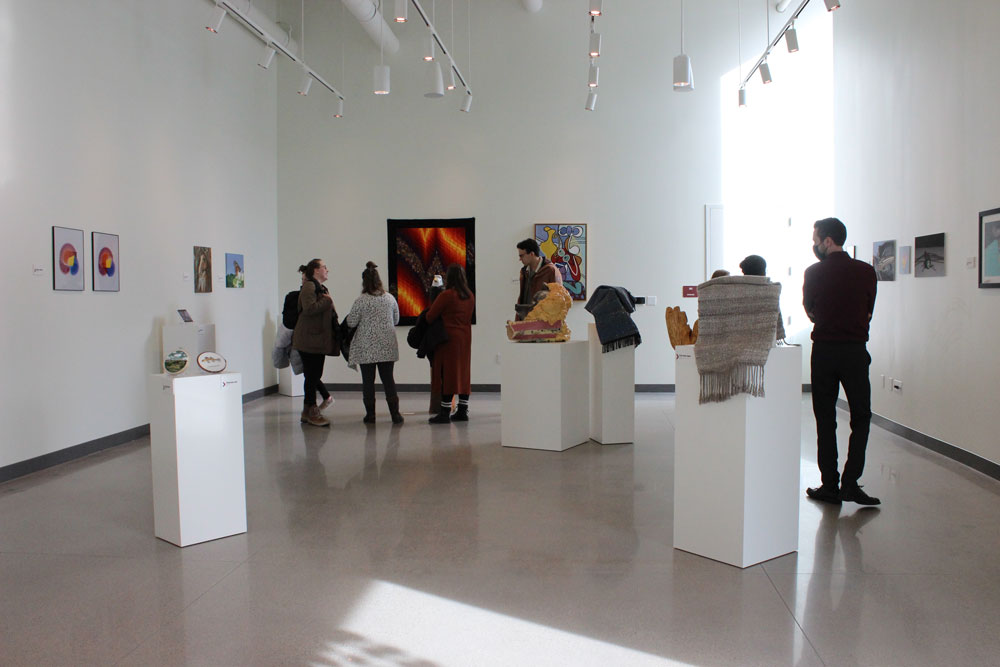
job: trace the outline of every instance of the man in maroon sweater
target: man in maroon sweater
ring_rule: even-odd
[[[806,313],[814,324],[811,363],[812,400],[817,429],[817,458],[822,480],[821,487],[806,489],[807,497],[836,504],[849,501],[864,505],[879,505],[880,500],[866,494],[858,483],[863,471],[871,418],[870,356],[866,347],[876,295],[876,273],[871,265],[849,257],[843,248],[847,233],[845,225],[837,218],[827,218],[814,223],[813,250],[820,261],[804,271],[803,302]],[[840,385],[843,385],[849,406],[851,431],[847,458],[842,476],[838,472],[838,452],[836,432],[836,406]]]

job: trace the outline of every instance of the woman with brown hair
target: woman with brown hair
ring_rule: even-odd
[[[385,291],[375,263],[369,260],[362,274],[363,292],[355,301],[345,321],[348,327],[357,327],[351,344],[349,357],[351,366],[360,365],[363,384],[363,401],[366,413],[363,422],[375,423],[375,391],[374,384],[376,369],[382,382],[392,422],[397,425],[404,421],[399,409],[399,400],[393,375],[394,364],[399,358],[395,326],[399,321],[399,310],[395,298]]]
[[[429,419],[429,423],[442,424],[454,421],[468,421],[468,403],[471,390],[471,321],[475,306],[475,298],[468,286],[464,269],[458,265],[451,265],[447,271],[444,291],[434,301],[426,315],[426,322],[431,323],[439,319],[443,321],[448,340],[435,349],[433,363],[434,379],[440,379],[442,396],[440,410],[436,416]],[[459,396],[458,407],[454,415],[450,414],[452,398],[456,392]]]
[[[328,279],[328,269],[323,260],[316,258],[298,269],[305,275],[298,300],[299,315],[294,329],[292,343],[293,348],[298,350],[303,362],[304,386],[304,402],[301,421],[316,426],[329,426],[329,421],[324,418],[316,404],[316,395],[322,385],[322,378],[325,356],[338,353],[333,327],[333,319],[336,313],[331,295],[326,287],[321,284]],[[329,396],[323,387],[323,395]]]

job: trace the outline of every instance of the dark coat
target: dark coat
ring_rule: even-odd
[[[337,316],[332,298],[327,289],[315,280],[306,280],[302,286],[299,296],[299,316],[294,330],[292,347],[301,352],[329,355],[339,354],[339,344],[334,333],[334,321]]]
[[[549,259],[542,257],[538,269],[531,278],[529,285],[528,282],[528,266],[522,266],[520,273],[520,285],[519,304],[529,304],[533,302],[534,295],[539,291],[547,289],[547,284],[554,282],[562,284],[562,277],[555,265]],[[530,288],[526,292],[526,286]]]
[[[448,340],[443,321],[440,318],[429,324],[426,319],[427,308],[419,314],[416,322],[407,335],[407,342],[410,347],[416,349],[418,358],[433,358],[434,349]]]
[[[471,323],[475,305],[475,299],[473,295],[466,299],[460,299],[455,289],[448,289],[436,298],[426,314],[426,321],[431,324],[439,320],[443,322],[448,341],[434,349],[433,366],[433,379],[441,379],[441,391],[442,395],[471,393]]]
[[[608,352],[626,346],[638,346],[642,341],[637,327],[631,319],[630,314],[635,311],[635,299],[626,288],[601,285],[594,292],[584,308],[594,316],[599,339],[602,345],[602,352]]]

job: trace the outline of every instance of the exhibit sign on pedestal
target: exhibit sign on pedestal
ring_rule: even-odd
[[[242,405],[242,381],[239,372],[189,376],[151,375],[149,382],[150,427],[154,514],[154,532],[157,537],[181,547],[246,532],[247,528]]]
[[[583,443],[589,440],[589,382],[588,341],[569,341],[562,343],[509,343],[503,346],[501,396],[501,444],[506,447],[514,447],[562,451]]]
[[[676,347],[676,418],[674,444],[674,547],[743,568],[798,550],[799,484],[801,449],[801,346],[771,347],[764,370],[764,397],[738,394],[724,401],[699,404],[700,379],[696,363],[694,346]]]
[[[602,353],[602,345],[599,339],[596,323],[588,323],[590,367],[590,438],[602,444],[634,443],[635,407],[635,346],[626,346]]]

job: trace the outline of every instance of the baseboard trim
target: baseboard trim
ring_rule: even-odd
[[[149,435],[149,424],[145,424],[93,440],[5,466],[0,467],[0,483],[2,483],[58,465],[76,460],[100,451],[124,444]],[[278,385],[273,385],[243,395],[242,399],[244,404],[278,392]]]
[[[905,426],[883,416],[872,413],[872,423],[890,432],[900,436],[916,444],[953,460],[996,480],[1000,480],[1000,465],[990,460],[951,444]],[[848,403],[843,399],[838,399],[838,407],[849,412]]]

